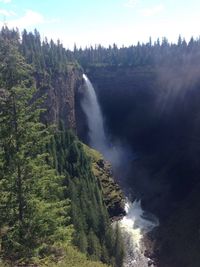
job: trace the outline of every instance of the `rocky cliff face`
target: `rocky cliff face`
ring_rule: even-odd
[[[37,83],[37,87],[39,87],[39,91],[38,94],[42,95],[46,94],[46,97],[44,105],[46,109],[43,119],[46,122],[50,122],[58,125],[59,121],[63,122],[65,127],[72,129],[76,132],[76,126],[77,128],[76,119],[75,96],[78,90],[82,83],[82,70],[74,65],[68,67],[68,70],[66,74],[59,73],[54,75],[50,81],[45,82],[36,76]]]

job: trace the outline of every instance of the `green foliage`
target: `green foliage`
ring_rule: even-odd
[[[195,39],[191,38],[189,42],[186,42],[186,40],[180,36],[179,37],[176,43],[169,43],[166,37],[161,40],[157,39],[153,44],[151,39],[151,37],[147,43],[142,43],[138,42],[137,45],[131,45],[127,47],[119,47],[115,44],[106,48],[100,45],[93,47],[88,47],[84,49],[80,48],[74,47],[74,56],[77,61],[85,68],[95,66],[98,68],[107,68],[109,69],[117,67],[127,67],[162,66],[173,66],[176,64],[195,63],[199,61],[199,56],[200,38]]]
[[[19,53],[16,44],[3,39],[1,35],[1,46],[5,48],[0,50],[0,57],[3,63],[0,67],[1,78],[0,83],[2,90],[0,101],[0,175],[0,230],[1,252],[3,256],[11,259],[30,258],[40,254],[40,249],[45,245],[52,246],[57,242],[67,242],[71,241],[72,229],[69,222],[69,204],[68,199],[64,198],[63,177],[58,175],[46,162],[49,153],[43,153],[45,144],[50,141],[50,131],[39,121],[42,110],[39,107],[41,101],[34,101],[33,97],[35,90],[29,78],[29,67]]]
[[[93,176],[91,159],[85,154],[85,148],[70,131],[65,131],[61,128],[54,137],[49,148],[50,153],[55,157],[52,163],[58,162],[57,167],[58,173],[65,175],[64,184],[66,184],[65,196],[71,200],[71,221],[74,226],[75,232],[74,230],[73,242],[81,251],[86,253],[92,260],[101,260],[109,264],[114,264],[114,260],[117,247],[116,246],[114,236],[114,232],[110,226],[109,217],[106,208],[102,199],[102,194],[100,184],[94,174]]]
[[[22,54],[25,58],[27,62],[33,66],[39,78],[45,79],[45,77],[50,81],[54,77],[59,74],[67,74],[68,66],[70,64],[75,64],[73,57],[71,52],[66,50],[60,42],[59,39],[56,44],[51,39],[49,43],[46,38],[42,43],[39,32],[35,29],[34,33],[30,32],[28,34],[25,29],[22,34],[22,42],[20,48]]]
[[[95,233],[91,230],[90,230],[88,234],[88,252],[90,256],[93,260],[96,260],[101,258],[101,246],[98,238]]]
[[[74,68],[74,62],[72,54],[65,50],[59,42],[41,42],[39,33],[35,30],[34,34],[23,31],[22,42],[20,42],[18,32],[9,30],[6,26],[0,33],[0,157],[0,257],[10,262],[19,261],[23,263],[47,261],[50,267],[52,261],[56,262],[56,266],[107,266],[102,264],[87,260],[85,256],[72,248],[72,243],[92,260],[99,260],[114,265],[115,251],[116,245],[113,238],[114,233],[110,225],[108,214],[102,198],[102,194],[99,182],[92,171],[90,158],[86,154],[82,145],[71,131],[65,131],[62,122],[55,134],[51,128],[41,123],[40,119],[44,111],[43,106],[44,97],[38,97],[43,94],[41,89],[48,89],[52,86],[54,78],[59,74],[66,76],[68,68]],[[35,85],[40,88],[40,92],[36,90]],[[61,256],[63,260],[57,263]]]
[[[69,246],[65,249],[64,254],[65,255],[59,262],[53,263],[50,259],[49,262],[47,258],[47,260],[43,265],[41,262],[41,267],[46,267],[44,266],[53,267],[110,267],[107,265],[96,261],[88,260],[86,256],[87,255],[82,254],[72,247],[69,247]]]
[[[115,228],[115,240],[114,244],[115,244],[114,248],[115,252],[115,266],[118,267],[122,267],[123,265],[123,260],[125,252],[124,249],[124,245],[123,240],[120,229],[118,223],[117,224]]]

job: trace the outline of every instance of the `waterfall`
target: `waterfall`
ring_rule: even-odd
[[[98,150],[103,153],[105,153],[107,149],[107,143],[104,129],[102,112],[101,111],[97,98],[95,91],[90,81],[85,74],[83,74],[83,78],[85,82],[85,86],[84,90],[85,90],[81,104],[82,108],[86,115],[88,121],[89,135],[89,144],[94,148]]]
[[[120,221],[119,225],[122,231],[124,238],[126,253],[123,266],[126,267],[149,267],[149,258],[145,257],[144,252],[144,248],[142,248],[141,240],[146,233],[150,231],[159,224],[157,218],[151,214],[144,212],[141,207],[140,201],[134,201],[132,204],[128,199],[125,206],[126,212],[126,216]],[[115,168],[124,157],[123,149],[118,146],[110,146],[105,133],[102,113],[98,101],[95,91],[90,81],[87,76],[83,73],[84,85],[84,89],[83,98],[81,104],[82,108],[85,113],[87,120],[89,131],[89,144],[94,148],[98,150],[109,160]],[[151,264],[152,267],[155,265]]]

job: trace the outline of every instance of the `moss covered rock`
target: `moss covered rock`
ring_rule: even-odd
[[[102,188],[104,202],[108,210],[110,217],[113,219],[119,218],[125,215],[125,209],[124,211],[125,201],[125,197],[121,189],[118,184],[114,181],[111,164],[102,157],[104,156],[97,151],[85,145],[84,144],[84,149],[87,155],[91,158],[92,164],[92,170],[97,180],[100,184],[101,190]]]

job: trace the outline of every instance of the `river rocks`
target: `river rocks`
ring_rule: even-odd
[[[144,252],[145,257],[149,259],[148,264],[148,266],[155,267],[159,266],[157,264],[158,251],[156,251],[155,246],[155,242],[156,228],[154,229],[145,235],[142,241],[144,249],[145,249]]]

